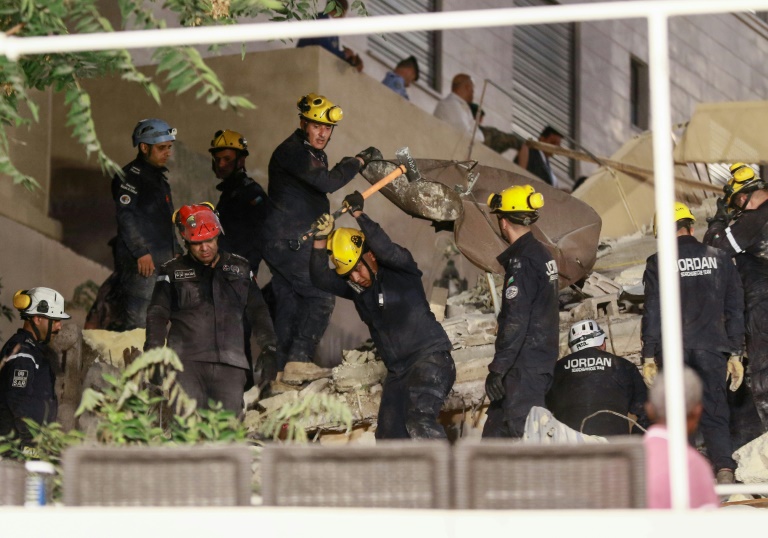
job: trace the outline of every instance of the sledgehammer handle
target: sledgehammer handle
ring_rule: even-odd
[[[368,198],[402,175],[406,173],[407,170],[404,164],[400,164],[396,169],[367,189],[362,194],[363,200]],[[301,236],[300,242],[304,242],[313,237],[316,234],[317,230],[314,226],[311,229]],[[335,220],[347,211],[347,206],[343,206],[335,211],[332,215]]]

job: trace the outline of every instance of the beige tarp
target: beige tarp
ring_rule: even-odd
[[[655,212],[653,183],[643,178],[601,167],[572,195],[590,205],[600,216],[602,220],[601,239],[615,238],[634,233],[651,224]],[[610,159],[624,163],[651,169],[653,165],[652,133],[646,132],[635,137],[624,144]],[[692,192],[691,186],[683,187],[678,184],[680,190],[685,190],[685,194],[679,193],[681,201],[689,202],[703,193]],[[675,167],[675,176],[695,180],[688,166],[680,165]]]
[[[674,153],[676,162],[719,163],[748,162],[764,164],[768,163],[768,138],[765,134],[765,129],[768,124],[768,101],[703,103],[696,106],[695,112],[685,131]]]

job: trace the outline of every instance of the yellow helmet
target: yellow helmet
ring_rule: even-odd
[[[337,274],[344,276],[348,274],[354,269],[363,253],[365,238],[364,234],[359,230],[351,228],[337,228],[329,235],[328,240],[327,247],[331,260],[335,267]]]
[[[314,93],[311,93],[301,97],[297,103],[297,107],[300,112],[299,116],[310,121],[332,126],[337,124],[343,117],[343,112],[341,108],[335,105],[325,97]]]
[[[249,155],[247,142],[241,133],[231,130],[217,130],[211,142],[209,152],[212,154],[222,149],[232,149],[240,152],[247,156]]]
[[[676,202],[674,206],[674,214],[675,222],[679,222],[687,219],[695,222],[696,220],[694,216],[687,205],[680,202]],[[653,225],[653,230],[654,236],[657,236],[657,221],[656,214],[654,214]]]
[[[749,193],[766,188],[766,184],[755,172],[749,165],[742,163],[734,163],[730,168],[731,178],[724,187],[725,199],[726,204],[732,207],[739,209],[744,210],[749,197],[742,207],[734,206],[733,201],[734,195],[740,192]]]
[[[535,191],[533,187],[529,185],[513,186],[503,190],[500,194],[492,193],[487,200],[487,204],[492,213],[500,214],[519,224],[529,225],[537,221],[539,217],[538,211],[544,204],[544,199],[542,194]]]

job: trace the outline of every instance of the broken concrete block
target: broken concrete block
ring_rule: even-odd
[[[446,307],[448,296],[448,289],[434,286],[430,298],[430,309],[435,316],[438,322],[442,322],[445,319]]]
[[[82,330],[84,346],[89,349],[104,362],[111,364],[120,369],[125,369],[124,356],[125,349],[135,348],[142,351],[145,341],[145,329],[135,329],[135,330],[123,332],[118,332],[102,330]]]
[[[468,334],[474,334],[486,331],[494,332],[496,328],[497,322],[496,316],[492,313],[487,314],[477,313],[466,316]]]
[[[269,413],[278,409],[287,403],[295,402],[298,398],[298,393],[297,389],[292,391],[286,392],[272,397],[261,400],[257,403],[257,407],[264,412]]]
[[[597,310],[595,305],[591,299],[586,299],[580,304],[570,310],[571,321],[574,322],[586,319],[593,319],[597,318]]]
[[[733,455],[734,460],[739,464],[735,474],[737,480],[743,483],[753,483],[768,482],[768,463],[766,460],[766,454],[768,454],[768,433],[766,433],[738,449]]]
[[[582,292],[593,297],[611,294],[618,295],[622,290],[622,286],[609,278],[604,276],[596,272],[592,272],[587,278],[582,288]]]
[[[243,397],[244,401],[244,407],[246,410],[253,409],[255,405],[258,401],[261,393],[258,386],[255,386],[250,389],[244,393]]]
[[[312,382],[301,390],[298,395],[300,399],[311,394],[316,394],[321,392],[330,384],[330,379],[326,378],[322,378],[316,380]]]
[[[349,364],[343,363],[333,369],[333,378],[334,388],[340,392],[345,392],[365,386],[381,383],[386,376],[387,372],[386,367],[382,361],[373,361],[360,364]]]
[[[283,373],[282,382],[291,385],[300,385],[307,382],[326,377],[330,377],[332,372],[330,368],[323,368],[309,362],[288,362],[285,366]]]
[[[274,380],[275,381],[270,382],[269,389],[270,394],[273,395],[281,394],[285,392],[296,390],[296,386],[287,384],[278,379]],[[282,379],[282,376],[279,378]]]

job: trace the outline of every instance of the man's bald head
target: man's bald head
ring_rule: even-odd
[[[470,104],[473,100],[474,94],[474,83],[472,79],[468,74],[460,73],[453,77],[451,91]]]

